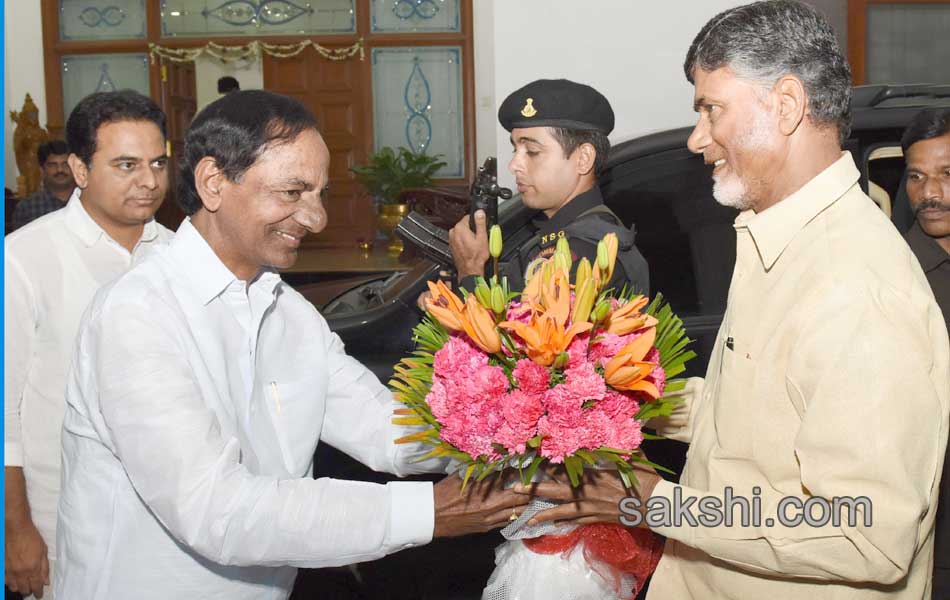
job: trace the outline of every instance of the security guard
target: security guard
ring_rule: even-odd
[[[606,162],[610,145],[607,136],[614,128],[614,114],[607,99],[592,87],[563,79],[534,81],[508,96],[499,109],[499,121],[511,134],[513,154],[507,169],[514,175],[524,205],[542,211],[532,222],[536,235],[519,250],[517,261],[502,270],[513,290],[523,289],[526,272],[530,272],[535,261],[553,255],[558,239],[566,237],[571,247],[575,268],[580,257],[595,261],[597,243],[606,233],[615,232],[619,240],[617,263],[610,285],[619,292],[623,287],[649,294],[649,275],[646,261],[634,245],[634,235],[604,203],[596,178]],[[449,240],[460,284],[471,292],[476,276],[483,275],[489,255],[484,213],[479,210],[476,214],[476,232],[471,232],[467,215],[450,231]]]

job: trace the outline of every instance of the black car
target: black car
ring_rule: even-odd
[[[738,211],[718,204],[712,196],[711,168],[685,147],[692,128],[684,127],[615,144],[599,183],[606,203],[636,234],[636,244],[649,263],[652,293],[660,292],[682,318],[698,357],[688,364],[687,375],[703,376],[722,319],[735,259],[735,232],[732,225]],[[843,146],[852,153],[861,173],[860,183],[903,232],[913,222],[903,185],[904,162],[899,143],[904,127],[923,106],[950,106],[950,86],[921,85],[917,86],[866,86],[854,88],[852,133]],[[349,353],[365,363],[385,382],[392,373],[392,366],[412,349],[411,330],[421,317],[415,303],[427,280],[438,277],[439,265],[425,261],[412,270],[360,286],[341,295],[321,308],[331,328],[341,336]],[[369,572],[362,583],[346,590],[338,597],[433,598],[477,598],[493,566],[493,547],[501,542],[497,533],[439,542],[359,567]],[[500,205],[499,216],[507,249],[503,259],[514,254],[518,244],[531,238],[530,221],[534,213],[516,197]],[[317,458],[317,475],[384,481],[387,477],[372,473],[344,456],[322,445]],[[650,458],[679,472],[685,457],[685,445],[665,440],[645,449]],[[318,577],[326,585],[327,572],[302,574],[300,587]],[[444,568],[454,573],[449,577],[432,579],[431,574]],[[347,573],[333,572],[340,580],[352,583]]]

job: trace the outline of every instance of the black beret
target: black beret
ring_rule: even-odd
[[[530,83],[509,95],[499,107],[498,117],[501,124],[508,132],[515,128],[546,127],[598,131],[606,135],[614,129],[614,114],[608,100],[599,92],[590,86],[563,79],[542,79]]]

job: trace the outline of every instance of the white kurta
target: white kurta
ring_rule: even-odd
[[[56,515],[60,489],[61,430],[65,406],[66,375],[72,357],[81,316],[97,290],[127,270],[133,262],[155,246],[171,237],[172,233],[152,220],[145,225],[142,237],[131,253],[115,241],[88,215],[79,199],[80,191],[77,187],[67,205],[34,221],[5,238],[4,318],[5,322],[4,382],[5,426],[4,448],[5,466],[23,467],[32,518],[48,548],[50,558],[55,559]]]
[[[400,481],[384,485],[311,478],[313,453],[320,438],[377,470],[403,474],[443,466],[434,462],[410,464],[422,448],[393,445],[394,438],[405,433],[391,423],[395,401],[373,374],[345,353],[341,342],[310,303],[268,271],[246,288],[223,264],[187,219],[169,244],[98,295],[81,328],[74,367],[69,380],[63,436],[64,486],[60,507],[59,563],[55,591],[67,598],[225,598],[232,600],[288,597],[298,567],[321,567],[365,561],[432,540],[434,520],[432,484]]]

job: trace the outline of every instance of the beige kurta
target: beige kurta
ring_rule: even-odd
[[[950,344],[941,314],[919,264],[894,227],[857,185],[859,174],[848,153],[794,194],[762,213],[744,212],[736,219],[737,259],[724,318],[703,387],[691,411],[689,424],[674,437],[691,443],[680,486],[663,482],[653,494],[670,499],[678,486],[685,497],[724,496],[726,485],[751,499],[757,485],[762,508],[761,525],[739,526],[740,510],[732,527],[653,527],[670,540],[650,587],[649,600],[915,599],[930,598],[934,513],[947,436],[950,399]],[[766,526],[782,497],[868,497],[872,503],[872,526],[865,526],[861,512],[856,526]]]

